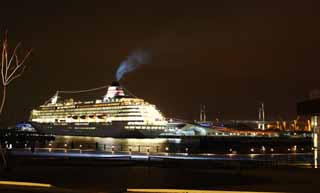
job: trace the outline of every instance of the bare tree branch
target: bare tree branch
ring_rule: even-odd
[[[9,79],[8,78],[7,85],[8,85],[14,80],[22,75],[26,67],[27,66],[22,66],[21,71],[17,74]]]
[[[21,44],[21,42],[19,42],[16,46],[13,52],[13,54],[12,54],[8,63],[8,66],[7,66],[5,75],[6,77],[9,70],[12,63],[13,58],[14,58],[18,55],[16,53]]]
[[[5,40],[2,47],[2,54],[1,58],[2,56],[1,69],[1,73],[2,83],[4,86],[5,83],[5,79],[4,70],[5,56],[4,58],[6,50],[5,45]]]
[[[4,107],[6,99],[7,91],[7,86],[22,75],[26,67],[24,64],[26,60],[30,55],[32,51],[33,50],[29,50],[23,58],[22,60],[19,60],[18,54],[18,50],[20,47],[21,43],[18,43],[15,47],[11,55],[8,60],[8,55],[9,50],[8,45],[7,31],[6,30],[4,40],[2,44],[1,61],[0,66],[1,64],[1,77],[3,89],[2,93],[2,97],[0,107],[0,115],[2,114]],[[7,163],[2,147],[1,142],[0,140],[0,152],[2,156],[4,165],[6,168]]]
[[[24,64],[26,60],[29,56],[31,54],[32,50],[29,50],[25,56],[24,56],[23,60],[19,62],[19,61],[18,59],[18,63],[15,64],[15,67],[13,71],[12,72],[8,72],[10,73],[6,76],[5,81],[7,85],[9,84],[9,80],[13,77],[16,76],[17,71],[20,69],[25,67]],[[20,74],[22,74],[23,71],[19,73]]]
[[[9,53],[7,33],[7,32],[6,30],[4,40],[2,44],[1,63],[1,77],[3,89],[3,93],[2,100],[0,106],[0,116],[2,113],[5,102],[6,94],[6,87],[10,84],[16,79],[20,77],[23,73],[26,67],[25,64],[26,59],[29,57],[32,51],[31,49],[27,51],[27,53],[20,59],[18,55],[18,51],[21,45],[20,41],[15,47],[11,55]]]

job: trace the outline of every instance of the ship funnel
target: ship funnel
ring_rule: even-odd
[[[118,81],[113,81],[115,82],[112,82],[111,86],[109,86],[106,94],[103,99],[104,102],[109,101],[113,99],[118,98],[125,97],[126,95],[123,88],[120,85]]]
[[[120,87],[120,83],[117,81],[113,81],[111,85],[111,86]]]

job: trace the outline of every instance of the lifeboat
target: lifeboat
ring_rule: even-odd
[[[100,119],[105,119],[106,117],[106,115],[98,115],[97,117]]]

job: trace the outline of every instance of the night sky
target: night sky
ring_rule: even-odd
[[[1,120],[9,123],[27,119],[30,110],[42,104],[58,90],[75,90],[91,88],[110,84],[115,78],[115,73],[119,64],[135,49],[147,49],[152,55],[151,62],[142,66],[122,79],[121,84],[136,95],[156,105],[166,116],[192,120],[198,118],[200,104],[207,104],[207,118],[212,119],[217,117],[225,119],[256,119],[259,101],[264,101],[267,119],[292,118],[296,117],[296,102],[305,99],[311,90],[320,88],[319,82],[320,58],[320,6],[314,1],[296,1],[292,0],[270,1],[250,1],[246,0],[212,1],[84,1],[77,0],[59,1],[30,1],[11,0],[1,3],[0,12],[0,29],[2,33],[8,29],[11,46],[21,40],[24,48],[34,48],[33,53],[27,63],[28,67],[23,76],[10,86],[6,110]]]

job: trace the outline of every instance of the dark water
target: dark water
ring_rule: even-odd
[[[249,160],[274,161],[286,163],[316,164],[313,151],[312,152],[310,140],[301,138],[302,139],[293,139],[287,138],[283,139],[275,138],[194,138],[166,138],[144,139],[125,139],[113,138],[91,137],[63,136],[57,136],[55,141],[51,142],[51,148],[76,149],[91,150],[105,152],[111,152],[113,151],[117,153],[125,152],[140,153],[169,153],[173,159],[182,155],[180,154],[185,154],[189,157],[197,159],[222,160],[237,160],[242,161]]]
[[[167,163],[172,162],[172,164],[191,163],[195,163],[192,165],[202,165],[210,163],[208,166],[223,167],[238,167],[239,163],[243,167],[247,167],[251,168],[260,167],[261,163],[265,167],[293,166],[296,167],[313,167],[317,166],[317,162],[316,153],[311,152],[310,144],[303,140],[281,139],[247,138],[212,138],[203,140],[198,138],[167,138],[145,139],[124,139],[112,138],[90,137],[64,136],[56,136],[55,140],[47,142],[44,144],[37,144],[35,148],[31,148],[14,149],[14,156],[27,157],[56,158],[66,158],[64,157],[91,159],[95,158],[102,159],[127,159],[127,161],[145,162],[154,161],[158,163]],[[237,149],[237,147],[248,150],[244,152]],[[274,151],[269,151],[271,147]]]
[[[227,154],[232,153],[236,154],[239,153],[244,154],[248,153],[253,154],[263,154],[286,153],[311,153],[311,142],[306,139],[296,139],[250,138],[203,138],[164,138],[142,139],[124,138],[126,139],[113,138],[93,137],[71,136],[56,136],[56,139],[40,146],[45,147],[71,149],[96,150],[96,151],[135,152],[147,153],[145,152],[156,153],[164,152],[171,153],[193,153],[197,154],[210,153]]]

